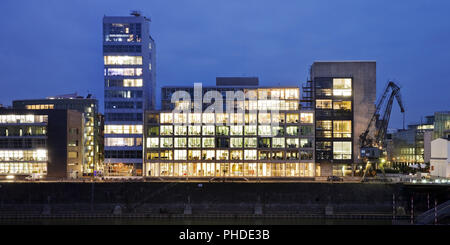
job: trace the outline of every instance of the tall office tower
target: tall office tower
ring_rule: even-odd
[[[149,32],[149,19],[143,16],[138,11],[133,11],[129,17],[114,17],[104,16],[103,21],[103,46],[104,62],[105,106],[105,174],[121,176],[137,176],[142,175],[142,144],[143,112],[147,109],[153,109],[155,104],[155,57],[155,44]]]
[[[316,164],[320,171],[322,176],[339,175],[352,175],[358,170],[362,168],[359,150],[359,136],[366,128],[375,110],[376,88],[376,62],[372,61],[340,61],[336,62],[314,62],[311,68],[311,75],[315,113],[315,144]]]
[[[82,146],[82,158],[81,170],[76,177],[85,177],[102,174],[103,170],[103,132],[102,117],[98,112],[98,100],[89,95],[85,98],[74,93],[72,94],[61,95],[48,97],[44,99],[37,99],[17,100],[13,101],[13,108],[16,109],[41,110],[74,110],[82,113],[83,117],[83,141],[75,142],[75,146]]]

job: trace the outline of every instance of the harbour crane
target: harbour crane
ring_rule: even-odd
[[[361,181],[364,181],[367,172],[372,169],[372,163],[380,168],[385,178],[384,163],[386,159],[382,158],[385,154],[386,143],[385,139],[393,103],[395,97],[397,101],[404,119],[404,115],[405,109],[401,98],[400,87],[390,80],[382,95],[376,105],[376,109],[372,116],[366,129],[360,136],[360,155],[363,161],[366,165]],[[387,97],[388,99],[382,116],[380,120],[380,112]],[[372,138],[369,134],[372,128],[375,128],[374,137]]]

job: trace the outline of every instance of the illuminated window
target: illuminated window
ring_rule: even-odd
[[[201,151],[199,150],[189,150],[188,153],[188,160],[200,160],[201,158]]]
[[[201,135],[201,126],[188,126],[188,129],[189,135]]]
[[[105,125],[105,134],[142,134],[142,125]]]
[[[304,138],[300,139],[300,147],[305,148],[311,148],[312,146],[312,140],[310,139],[309,139]]]
[[[346,120],[340,121],[335,120],[334,122],[333,120],[333,137],[338,138],[350,138],[351,136],[351,122],[350,120]]]
[[[285,122],[285,114],[283,113],[274,114],[276,113],[272,114],[272,122],[275,123],[279,123],[284,124]]]
[[[333,81],[333,95],[336,96],[351,96],[352,92],[352,88],[351,79],[349,78],[334,78]]]
[[[142,68],[108,68],[107,71],[107,75],[110,76],[141,76],[142,74]]]
[[[257,146],[257,138],[244,138],[244,147],[247,148],[256,148]]]
[[[161,113],[160,115],[160,119],[162,124],[172,124],[173,122],[173,114],[171,113]]]
[[[257,150],[244,150],[244,160],[257,160]]]
[[[202,153],[202,160],[215,160],[215,151],[213,150],[203,150]]]
[[[258,128],[258,135],[263,136],[271,136],[271,127],[268,125],[259,125]]]
[[[187,156],[187,151],[185,150],[174,150],[174,160],[186,160]]]
[[[104,61],[105,65],[142,65],[142,56],[104,56]]]
[[[248,126],[244,126],[244,134],[247,135],[256,135],[257,133],[257,127],[255,125],[252,125]]]
[[[301,123],[313,123],[313,113],[301,113]]]
[[[230,141],[230,147],[233,148],[241,148],[243,144],[243,139],[241,138],[231,138]]]
[[[285,138],[272,138],[272,147],[275,148],[285,148]]]
[[[299,132],[298,126],[287,126],[286,129],[286,134],[289,136],[298,136],[298,132]]]
[[[336,159],[343,159],[341,160],[351,159],[352,155],[352,143],[350,142],[333,142],[333,158]]]
[[[105,138],[105,146],[135,146],[134,139],[135,138]]]
[[[172,116],[174,116],[174,123],[182,124],[186,124],[187,122],[187,113],[176,113]]]
[[[178,137],[174,138],[174,142],[175,148],[185,148],[187,145],[187,139],[185,138],[176,138]]]
[[[208,126],[202,126],[202,135],[214,135],[215,133],[215,127],[211,125],[206,125]]]
[[[286,113],[286,122],[289,123],[298,123],[299,121],[299,115],[297,114],[288,113],[287,115]]]
[[[175,105],[176,110],[183,111],[183,110],[185,111],[189,109],[190,109],[191,103],[190,101],[177,101],[176,100]],[[187,114],[190,115],[191,115],[191,113]]]
[[[209,138],[202,138],[202,147],[205,148],[214,148],[215,146],[215,139],[211,137],[212,138],[207,137]]]
[[[272,128],[272,135],[275,136],[284,136],[284,127],[279,126],[275,126],[273,127]]]
[[[265,99],[269,98],[269,94],[270,90],[268,89],[258,89],[258,99]]]
[[[219,160],[228,160],[229,158],[229,151],[227,150],[216,150],[216,159]]]
[[[36,150],[0,150],[0,161],[46,161],[47,159],[47,150],[43,149],[38,149]]]
[[[332,121],[330,120],[320,120],[316,121],[316,129],[321,130],[331,130],[332,128]]]
[[[37,105],[25,105],[26,109],[36,110],[53,109],[54,109],[54,105],[52,104],[41,104]]]
[[[175,125],[174,128],[174,135],[186,135],[187,133],[187,126],[185,126]]]
[[[270,124],[271,122],[271,114],[269,113],[259,113],[258,118],[258,122],[261,124]]]
[[[201,146],[201,138],[188,138],[188,147],[191,148],[200,148]]]
[[[333,104],[333,109],[336,110],[351,110],[351,101],[334,101]]]
[[[173,150],[162,150],[160,153],[160,158],[163,160],[173,160]]]
[[[243,151],[241,150],[231,150],[230,153],[230,159],[233,160],[243,160]]]
[[[189,123],[194,124],[200,124],[201,122],[201,113],[189,113]]]
[[[147,138],[147,147],[152,148],[158,148],[159,146],[159,138],[155,137],[153,138]]]
[[[173,139],[171,138],[160,138],[160,144],[161,148],[172,148],[173,146]]]
[[[233,124],[243,124],[244,120],[244,115],[241,113],[232,113],[234,114],[230,114],[230,123]]]
[[[160,134],[164,136],[171,135],[173,135],[173,126],[163,125],[161,125],[160,128]]]
[[[299,99],[299,89],[297,88],[293,89],[286,89],[285,92],[285,99]]]
[[[250,101],[245,101],[245,109],[249,111],[254,111],[258,109],[258,101],[254,100],[248,100]]]
[[[229,135],[229,130],[228,126],[217,126],[216,129],[216,135],[222,135],[220,136]]]
[[[214,120],[215,116],[214,113],[203,113],[202,116],[204,118],[202,118],[203,123],[206,123],[211,124],[215,123],[215,118]]]
[[[243,135],[243,127],[241,126],[230,126],[230,135]]]
[[[298,148],[299,146],[299,139],[297,138],[286,138],[286,142],[287,148]]]
[[[319,109],[332,109],[332,100],[318,100],[320,99],[316,100],[316,108]]]
[[[256,124],[257,122],[257,114],[245,114],[245,124]]]
[[[142,87],[143,85],[143,80],[141,79],[124,79],[123,82],[123,87]]]
[[[227,123],[228,119],[228,114],[224,113],[215,113],[216,117],[216,123],[218,124],[223,123],[223,124]]]
[[[48,116],[46,115],[0,115],[0,123],[37,123],[48,122]]]

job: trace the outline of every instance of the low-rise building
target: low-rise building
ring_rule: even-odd
[[[450,178],[450,138],[440,138],[432,141],[431,144],[430,175],[434,177],[439,177]]]
[[[104,143],[103,134],[103,116],[98,111],[98,100],[89,95],[87,97],[79,96],[76,93],[72,94],[53,96],[42,99],[35,99],[17,100],[13,101],[13,108],[19,109],[40,110],[51,110],[55,109],[70,110],[74,110],[82,113],[84,126],[83,127],[83,141],[78,143],[83,147],[82,158],[82,176],[90,176],[97,175],[103,171],[103,147]]]
[[[82,140],[83,124],[82,115],[79,111],[57,109],[51,110],[4,109],[0,109],[0,178],[6,178],[11,179],[29,176],[42,179],[67,178],[76,178],[81,176],[82,172]]]

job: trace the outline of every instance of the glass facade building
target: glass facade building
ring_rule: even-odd
[[[83,114],[83,120],[84,124],[83,129],[83,142],[77,142],[83,146],[82,159],[82,176],[89,176],[98,175],[103,172],[103,126],[102,117],[98,112],[98,100],[89,96],[85,98],[76,94],[56,96],[49,97],[45,99],[40,99],[18,100],[13,101],[13,108],[33,110],[50,110],[54,109],[75,110]]]
[[[153,109],[155,104],[155,85],[156,81],[155,64],[155,43],[149,32],[149,19],[135,12],[131,16],[123,17],[115,17],[105,16],[103,20],[104,87],[105,129],[105,175],[129,176],[142,175],[142,131],[144,110]]]
[[[261,178],[287,178],[291,177],[314,178],[316,171],[314,160],[314,112],[310,110],[300,110],[299,87],[244,87],[219,86],[200,88],[199,93],[203,97],[199,111],[195,110],[195,102],[189,101],[173,101],[169,99],[178,91],[183,91],[190,95],[195,96],[195,87],[162,87],[162,99],[163,111],[148,111],[145,116],[144,135],[144,175],[149,177],[170,178],[203,178],[226,177]],[[208,108],[213,105],[208,98],[210,91],[225,98],[219,108],[225,109],[220,112],[208,112]],[[240,93],[245,94],[245,100],[229,99],[227,92]],[[226,105],[231,105],[233,109],[229,110]]]
[[[5,178],[10,179],[31,176],[36,179],[49,178],[76,178],[81,176],[82,172],[82,156],[83,148],[81,144],[83,140],[83,118],[80,112],[72,110],[62,110],[58,109],[48,110],[4,109],[0,109],[0,179]]]

